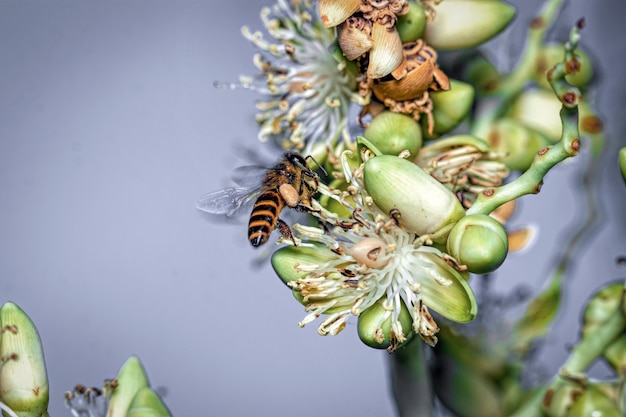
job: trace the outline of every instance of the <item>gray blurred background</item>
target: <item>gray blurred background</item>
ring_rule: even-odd
[[[80,383],[98,387],[104,378],[112,378],[129,355],[138,355],[147,369],[153,387],[161,388],[174,415],[275,416],[361,415],[378,416],[394,414],[386,380],[385,353],[366,348],[357,338],[354,323],[336,337],[318,337],[315,324],[299,330],[297,323],[305,313],[268,266],[252,267],[258,254],[246,241],[245,228],[212,224],[196,213],[195,202],[203,194],[226,185],[240,145],[255,145],[254,93],[214,89],[213,81],[236,81],[239,74],[255,74],[251,59],[255,49],[239,34],[242,24],[260,30],[259,9],[270,1],[58,1],[0,0],[0,301],[16,301],[38,325],[45,351],[51,390],[51,416],[69,415],[63,404],[63,392]],[[624,1],[572,1],[559,20],[561,38],[581,15],[588,20],[582,43],[599,62],[600,81],[596,102],[604,116],[610,141],[603,169],[596,186],[603,205],[603,223],[576,257],[557,331],[549,337],[541,359],[549,373],[556,371],[577,336],[577,322],[585,296],[602,282],[626,276],[615,264],[616,257],[626,254],[625,188],[618,175],[614,154],[625,133],[623,72],[626,47],[623,25]],[[522,282],[537,290],[551,271],[551,263],[580,217],[577,210],[584,155],[548,174],[541,195],[524,197],[512,225],[537,224],[540,232],[537,244],[524,255],[511,255],[497,275],[496,289],[502,292]],[[540,2],[512,2],[524,6],[509,37],[521,34]]]

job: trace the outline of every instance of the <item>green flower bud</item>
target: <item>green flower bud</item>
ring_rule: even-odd
[[[533,161],[537,152],[549,145],[547,139],[538,132],[532,129],[525,127],[514,120],[505,118],[497,121],[492,127],[487,137],[487,141],[492,149],[497,152],[501,152],[507,155],[501,160],[509,169],[523,171],[529,168]]]
[[[409,9],[408,13],[397,17],[396,28],[403,44],[409,42],[413,42],[422,37],[426,28],[426,16],[425,11],[421,4],[414,2],[409,2]]]
[[[626,182],[626,147],[624,147],[619,150],[618,157],[618,162],[622,176],[625,182]]]
[[[470,272],[482,274],[494,271],[503,263],[508,252],[508,241],[506,232],[501,224],[490,216],[481,214],[467,215],[459,220],[452,229],[448,237],[447,244],[448,253],[461,263],[467,266]]]
[[[624,286],[623,282],[617,282],[608,285],[602,288],[595,293],[586,305],[583,315],[583,337],[595,328],[599,326],[603,326],[616,312],[620,307]],[[605,350],[603,354],[608,363],[618,372],[622,369],[626,369],[626,335],[623,335],[610,344]]]
[[[145,387],[138,390],[130,405],[127,413],[124,417],[169,417],[171,414],[159,396],[149,387]]]
[[[454,79],[450,79],[450,89],[446,91],[433,92],[429,93],[433,103],[433,110],[434,128],[432,136],[428,134],[428,117],[421,117],[422,129],[428,139],[436,138],[451,131],[459,125],[465,118],[468,114],[472,106],[474,98],[474,88],[469,84]]]
[[[543,88],[551,92],[552,89],[547,79],[546,72],[556,64],[563,61],[564,57],[564,49],[562,45],[550,45],[542,49],[537,58],[537,64],[535,67],[535,72],[534,77],[539,85]],[[566,75],[565,80],[574,87],[583,88],[592,80],[593,72],[591,62],[587,55],[583,52],[577,49],[576,54],[580,59],[580,69],[578,72]]]
[[[389,213],[394,209],[399,211],[398,220],[403,227],[419,235],[434,234],[446,226],[459,220],[464,214],[463,208],[454,194],[419,167],[411,162],[395,156],[384,155],[374,157],[366,161],[364,167],[364,179],[366,188],[375,203],[382,211]]]
[[[622,282],[608,284],[596,292],[589,301],[586,306],[583,315],[583,335],[587,333],[591,329],[597,326],[601,326],[614,315],[619,306],[624,286]]]
[[[384,111],[373,118],[371,122],[365,130],[364,135],[368,141],[378,149],[382,154],[398,156],[402,150],[409,150],[411,160],[415,156],[422,144],[422,131],[418,122],[408,115],[388,111]],[[359,150],[363,146],[359,144]]]
[[[21,417],[39,417],[48,415],[47,411],[49,396],[49,389],[43,351],[38,332],[34,324],[24,311],[14,303],[8,301],[0,309],[0,326],[2,330],[0,337],[0,357],[7,361],[0,366],[0,400]]]
[[[615,403],[603,391],[592,384],[588,384],[584,389],[580,395],[576,395],[567,415],[569,417],[584,417],[591,416],[614,417],[624,416],[618,409]]]
[[[475,47],[487,41],[502,31],[514,17],[515,9],[511,6],[498,0],[475,0],[471,1],[461,0],[445,0],[438,4],[434,3],[431,4],[436,16],[432,22],[428,22],[424,37],[426,42],[436,49],[443,50],[449,50]]]
[[[325,247],[319,246],[312,247],[310,246],[287,246],[275,251],[271,258],[271,263],[274,270],[279,277],[285,284],[303,278],[311,271],[311,267],[322,264],[336,256]],[[292,290],[294,296],[301,304],[306,305],[301,295],[298,291]],[[304,269],[298,269],[301,265]]]
[[[559,384],[548,389],[544,395],[542,402],[542,407],[543,411],[547,417],[558,417],[569,416],[568,411],[572,406],[574,398],[582,393],[582,388],[577,384],[563,379]]]
[[[371,347],[378,349],[394,349],[413,338],[412,321],[411,315],[403,302],[401,304],[401,310],[398,318],[399,328],[395,325],[392,333],[392,315],[384,306],[382,301],[379,301],[361,313],[358,319],[358,335],[362,342]]]
[[[107,417],[125,417],[131,403],[136,394],[143,388],[149,387],[147,376],[143,367],[139,360],[136,356],[131,356],[124,364],[118,373],[117,380],[118,384],[111,395],[107,415]]]

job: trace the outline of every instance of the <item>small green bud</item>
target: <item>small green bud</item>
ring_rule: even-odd
[[[603,391],[592,384],[587,384],[580,394],[575,396],[573,403],[567,414],[568,417],[585,417],[590,416],[613,417],[619,417],[624,415],[618,410],[616,405]]]
[[[464,215],[463,207],[453,193],[413,163],[403,158],[387,155],[373,157],[364,163],[364,180],[367,191],[379,208],[388,214],[394,209],[399,211],[398,220],[403,227],[420,235],[434,234],[447,225],[454,223]]]
[[[549,388],[544,395],[542,402],[542,409],[547,417],[558,417],[569,416],[568,412],[572,405],[575,398],[582,393],[582,387],[575,383],[563,379],[558,385]]]
[[[430,97],[433,103],[433,110],[434,128],[432,136],[428,134],[428,117],[421,117],[422,129],[428,139],[436,138],[451,131],[459,125],[467,116],[473,104],[475,92],[473,87],[469,84],[454,79],[450,79],[450,89],[445,91],[431,92]]]
[[[529,168],[533,161],[537,152],[549,145],[547,139],[538,132],[522,125],[512,119],[505,118],[497,121],[492,127],[487,137],[487,141],[492,149],[497,152],[501,152],[507,155],[501,160],[509,169],[523,171]]]
[[[461,0],[446,0],[439,3],[431,3],[437,18],[428,23],[424,37],[427,43],[438,50],[451,50],[475,47],[487,41],[502,31],[511,21],[515,15],[515,9],[511,6],[498,0],[475,0],[471,1]]]
[[[626,147],[624,147],[619,150],[618,157],[618,162],[622,176],[623,179],[626,183]]]
[[[454,257],[462,264],[466,265],[470,272],[481,274],[492,272],[498,268],[504,261],[508,252],[508,241],[506,232],[501,224],[490,216],[481,214],[467,215],[457,222],[450,232],[447,242],[447,249],[449,254]]]
[[[111,395],[107,415],[107,417],[125,417],[131,403],[136,394],[141,389],[149,386],[147,376],[141,363],[136,356],[131,356],[124,364],[121,368],[118,374],[117,379],[118,384]]]
[[[409,2],[409,12],[398,17],[396,23],[396,28],[403,44],[409,42],[413,42],[422,37],[426,28],[426,15],[423,6],[417,2]]]
[[[546,72],[556,64],[563,61],[564,57],[564,49],[562,45],[550,45],[542,49],[537,58],[537,63],[535,67],[535,72],[534,76],[538,84],[546,90],[553,91],[547,79]],[[574,52],[580,58],[580,68],[578,72],[566,75],[565,80],[571,85],[580,88],[584,88],[591,81],[593,74],[592,64],[587,54],[578,49]]]
[[[401,310],[398,319],[400,328],[395,327],[392,335],[392,315],[384,306],[380,300],[361,313],[358,318],[358,335],[362,342],[371,347],[378,349],[394,349],[404,343],[413,337],[412,322],[411,316],[405,304],[401,301]]]
[[[382,154],[398,156],[402,150],[409,150],[411,160],[417,153],[422,144],[422,132],[419,124],[411,117],[407,115],[388,111],[383,111],[372,119],[372,120],[365,130],[364,135],[368,141],[378,149]]]
[[[49,396],[49,387],[41,342],[35,325],[22,309],[12,302],[7,302],[0,309],[0,325],[3,332],[0,336],[0,356],[5,362],[0,367],[0,400],[13,410],[19,417],[34,417],[47,416],[47,411]]]
[[[171,414],[159,396],[149,387],[145,387],[138,390],[130,405],[127,413],[124,417],[169,417]]]
[[[589,301],[586,306],[583,315],[583,335],[596,326],[601,326],[614,315],[620,304],[621,297],[624,290],[624,286],[623,282],[608,284],[596,292]]]

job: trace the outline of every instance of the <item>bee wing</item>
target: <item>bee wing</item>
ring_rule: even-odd
[[[261,191],[260,187],[253,189],[241,187],[230,187],[204,195],[197,203],[196,207],[200,210],[211,214],[224,215],[228,217],[234,217],[240,214],[245,210],[251,207]]]
[[[241,187],[245,187],[252,188],[258,187],[267,174],[269,169],[265,167],[253,165],[247,166],[242,166],[235,168],[232,174],[232,179],[235,183]]]

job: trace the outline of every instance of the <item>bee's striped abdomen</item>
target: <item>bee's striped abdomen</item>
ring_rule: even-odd
[[[267,241],[271,232],[275,229],[279,215],[284,206],[284,200],[278,191],[274,190],[267,190],[260,195],[254,205],[251,214],[248,229],[248,237],[251,244],[255,247],[262,245]]]

